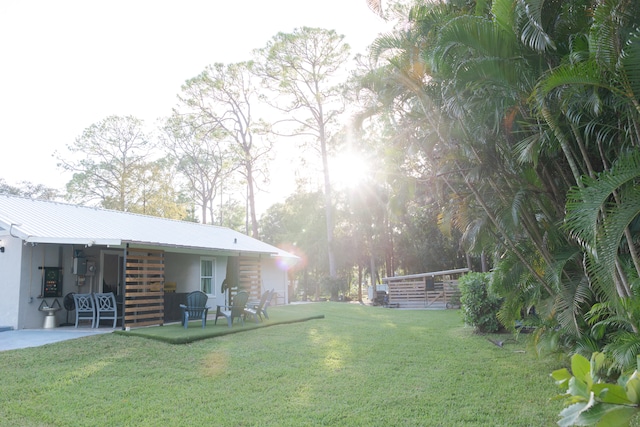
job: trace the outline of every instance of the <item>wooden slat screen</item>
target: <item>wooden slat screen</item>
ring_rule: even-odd
[[[429,307],[438,303],[444,305],[459,297],[458,281],[447,278],[439,278],[441,279],[428,284],[426,278],[418,278],[394,280],[391,278],[388,279],[389,289],[389,303],[406,308]]]
[[[261,286],[262,282],[261,275],[261,265],[259,257],[238,257],[238,281],[239,289],[249,292],[249,300],[259,300],[261,295]]]
[[[164,321],[164,251],[158,250],[127,248],[126,254],[124,308],[124,327],[135,327],[155,325],[162,325]]]

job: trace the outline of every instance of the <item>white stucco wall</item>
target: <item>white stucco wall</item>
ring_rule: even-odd
[[[18,329],[37,329],[43,327],[45,313],[38,310],[43,300],[51,307],[56,299],[61,308],[56,314],[56,324],[64,322],[66,318],[66,311],[63,305],[63,296],[70,292],[79,292],[71,275],[72,255],[71,247],[64,247],[52,244],[38,244],[34,246],[27,244],[22,246],[21,274],[20,287],[20,295],[17,306],[19,310]],[[63,283],[62,290],[62,296],[57,298],[42,298],[43,270],[38,267],[61,267]]]
[[[0,327],[9,327],[14,329],[18,329],[19,323],[18,315],[19,317],[20,281],[20,271],[21,261],[23,253],[21,240],[12,237],[7,234],[0,236],[1,244],[5,249],[4,253],[0,253]]]
[[[289,300],[288,296],[287,275],[287,271],[277,259],[272,258],[270,259],[263,259],[262,264],[262,270],[263,292],[271,289],[275,289],[277,296],[277,300],[274,298],[271,303],[272,305],[281,304],[287,304]]]
[[[200,261],[202,257],[215,258],[215,275],[212,292],[209,296],[209,305],[212,306],[219,304],[224,305],[224,297],[220,292],[220,287],[222,282],[226,276],[227,257],[221,256],[214,256],[195,254],[173,253],[165,253],[165,282],[176,282],[176,292],[185,293],[200,290]]]

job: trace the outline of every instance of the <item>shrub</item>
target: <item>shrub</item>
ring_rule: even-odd
[[[562,410],[558,424],[562,426],[628,426],[637,414],[640,408],[640,375],[638,371],[640,367],[640,359],[636,360],[638,367],[631,375],[621,375],[615,383],[604,382],[599,376],[598,372],[604,368],[605,357],[604,353],[594,352],[590,361],[580,354],[574,354],[571,359],[571,367],[573,375],[565,368],[554,371],[552,376],[556,383],[564,392],[559,398],[564,398],[566,408]]]
[[[497,314],[501,306],[501,299],[492,293],[489,286],[490,280],[490,273],[470,273],[463,276],[459,279],[460,292],[461,292],[460,300],[462,305],[462,310],[465,323],[476,328],[477,332],[487,333],[500,331],[501,327]]]

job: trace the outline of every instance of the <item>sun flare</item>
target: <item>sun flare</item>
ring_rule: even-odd
[[[339,154],[330,161],[330,172],[331,182],[339,188],[354,188],[361,184],[371,173],[369,165],[365,157],[361,154],[349,151],[346,151]]]

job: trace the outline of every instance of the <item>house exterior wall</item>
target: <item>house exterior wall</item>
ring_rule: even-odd
[[[277,296],[272,299],[271,303],[272,305],[281,304],[287,304],[289,300],[288,293],[288,283],[287,270],[281,266],[277,259],[272,258],[266,259],[266,258],[262,260],[262,278],[263,282],[262,289],[263,292],[274,288]]]
[[[4,253],[0,253],[0,293],[2,296],[0,299],[0,327],[9,327],[14,329],[18,329],[19,304],[21,292],[20,280],[21,274],[21,262],[23,254],[22,241],[8,235],[0,236],[1,244],[5,249]]]
[[[165,253],[165,282],[176,282],[176,292],[191,292],[200,289],[200,259],[209,255],[203,254]],[[261,258],[262,293],[273,288],[277,293],[277,304],[285,304],[289,302],[288,291],[287,272],[275,258]],[[225,305],[225,295],[220,292],[221,285],[226,276],[227,261],[229,257],[223,256],[210,256],[216,259],[215,282],[213,286],[213,293],[209,295],[209,306]],[[275,298],[271,303],[276,304]]]
[[[43,328],[45,313],[38,310],[44,299],[49,306],[56,300],[61,308],[56,314],[56,325],[67,322],[75,323],[75,313],[70,311],[67,318],[67,311],[64,307],[64,296],[71,292],[78,293],[100,292],[103,290],[100,282],[104,266],[100,265],[102,251],[116,252],[123,249],[100,247],[92,247],[52,244],[23,244],[22,240],[7,236],[1,236],[5,252],[0,255],[0,327],[10,327],[14,329],[38,329]],[[215,259],[215,277],[209,301],[209,306],[224,305],[226,295],[220,292],[221,285],[226,276],[228,256],[210,255],[205,252],[195,253],[179,253],[165,252],[165,282],[173,282],[177,284],[176,292],[185,293],[200,289],[200,261],[202,257],[210,257]],[[261,258],[262,292],[271,289],[276,289],[277,299],[272,300],[272,305],[288,303],[287,280],[287,273],[274,258]],[[62,296],[57,298],[42,298],[43,270],[38,267],[60,267],[62,275]],[[73,261],[77,250],[81,250],[83,255],[89,260],[96,263],[97,269],[93,276],[87,276],[84,283],[78,280],[78,276],[73,273]]]
[[[220,289],[222,282],[226,276],[227,256],[216,256],[204,254],[165,253],[165,282],[176,282],[176,292],[181,293],[185,293],[200,290],[200,262],[203,257],[215,259],[215,279],[212,285],[212,294],[209,294],[209,298],[208,305],[215,307],[215,305],[224,305],[224,296],[220,293]]]
[[[14,267],[19,273],[18,285],[19,297],[14,306],[18,310],[18,314],[15,318],[13,326],[17,329],[35,329],[43,327],[45,313],[38,310],[43,300],[48,305],[53,305],[55,299],[62,308],[56,312],[56,324],[64,322],[66,318],[66,311],[63,306],[63,296],[70,292],[78,292],[71,270],[72,262],[72,253],[71,248],[53,244],[22,245],[21,241],[16,240],[21,248],[21,259]],[[42,298],[43,271],[40,267],[60,267],[62,276],[62,296],[57,298]]]

